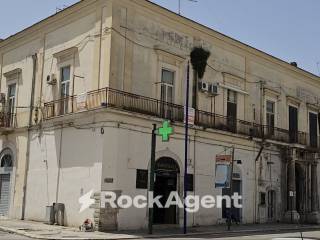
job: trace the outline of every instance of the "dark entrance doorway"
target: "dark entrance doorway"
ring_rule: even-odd
[[[275,207],[276,199],[276,194],[274,190],[269,190],[268,193],[268,220],[269,222],[273,222],[275,221],[275,217],[276,213],[275,215],[276,205]]]
[[[160,203],[164,206],[171,192],[177,192],[178,175],[180,172],[178,164],[171,158],[164,157],[159,159],[156,163],[155,170],[155,174],[154,197],[162,196]],[[155,204],[154,209],[154,224],[177,224],[177,206],[172,206],[169,208],[158,208]]]
[[[233,201],[232,202],[231,210],[226,207],[226,203],[227,202],[223,201],[222,206],[222,218],[223,218],[227,219],[229,215],[228,215],[230,210],[230,212],[232,221],[237,223],[241,222],[241,215],[240,208],[235,208]],[[240,196],[241,194],[241,180],[239,179],[233,179],[232,182],[232,190],[231,197],[234,193],[238,193]],[[230,196],[230,188],[223,188],[222,191],[222,195],[225,196]]]
[[[295,167],[295,173],[296,181],[295,179],[296,189],[296,209],[300,215],[303,221],[303,217],[305,216],[306,209],[305,208],[305,199],[306,193],[305,180],[305,176],[304,169],[301,164],[296,164]]]

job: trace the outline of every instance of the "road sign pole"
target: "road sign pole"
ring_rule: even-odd
[[[156,124],[153,124],[152,136],[151,149],[151,156],[150,173],[150,177],[149,192],[154,192],[154,185],[155,167],[155,161],[156,143],[156,134],[157,128]],[[149,213],[148,226],[148,230],[149,234],[152,234],[153,232],[153,206],[149,206]]]
[[[187,73],[186,89],[185,116],[185,157],[184,176],[184,222],[183,233],[186,234],[187,232],[187,217],[186,206],[187,188],[186,190],[187,184],[187,177],[188,157],[188,138],[189,132],[188,134],[189,122],[189,86],[190,78],[189,80],[190,66],[189,62],[188,60]]]
[[[233,145],[232,149],[231,164],[230,182],[230,187],[229,191],[230,189],[229,195],[230,199],[232,199],[233,192],[233,176],[234,160],[235,162],[234,157],[235,149]],[[233,201],[231,200],[231,205],[229,210],[228,219],[228,231],[230,231],[232,222],[232,213],[233,207],[232,209],[233,203]]]

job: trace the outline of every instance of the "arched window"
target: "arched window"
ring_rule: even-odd
[[[13,167],[12,156],[7,154],[3,156],[1,160],[1,165],[2,169],[4,167],[9,167],[7,168],[12,167]]]
[[[0,167],[3,168],[12,168],[13,166],[13,155],[11,150],[10,149],[7,149],[3,150],[0,156]]]

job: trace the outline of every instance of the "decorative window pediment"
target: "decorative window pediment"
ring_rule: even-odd
[[[265,90],[265,95],[276,98],[278,98],[281,94],[280,89],[279,91],[275,89],[268,87],[266,87]]]
[[[185,58],[177,54],[173,53],[170,52],[164,49],[161,49],[160,46],[155,46],[155,50],[158,56],[160,61],[169,63],[177,66],[181,64],[185,59]]]
[[[301,102],[302,102],[299,98],[292,96],[287,95],[286,97],[287,99],[287,103],[290,104],[297,106],[300,106]]]
[[[18,79],[20,74],[21,74],[22,70],[21,68],[17,68],[8,72],[6,72],[3,74],[6,79],[9,80],[13,80]]]
[[[72,47],[67,49],[66,49],[59,52],[53,54],[53,57],[57,59],[58,61],[59,62],[63,62],[70,59],[74,57],[74,54],[78,52],[78,48],[76,47]]]
[[[320,105],[311,103],[307,103],[308,110],[309,109],[313,111],[318,112],[320,111]]]
[[[236,89],[243,91],[245,91],[245,79],[241,77],[229,73],[223,72],[222,74],[226,84],[227,85]],[[230,89],[233,90],[235,89]]]

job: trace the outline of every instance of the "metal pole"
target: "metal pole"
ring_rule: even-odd
[[[235,149],[233,145],[232,150],[231,165],[230,182],[230,190],[229,195],[230,199],[231,199],[233,192],[232,194],[233,188],[233,169],[234,159],[234,155]],[[230,231],[232,218],[231,217],[231,213],[233,204],[231,200],[231,208],[229,209],[228,222],[228,231]]]
[[[154,192],[154,184],[155,166],[155,161],[156,143],[156,132],[157,128],[156,124],[153,124],[152,136],[151,149],[151,156],[150,173],[150,177],[149,182],[150,180],[149,188],[149,192]],[[152,234],[153,232],[153,206],[149,206],[149,213],[148,226],[148,230],[149,234]]]
[[[210,111],[211,112],[210,119],[210,125],[212,128],[212,122],[213,108],[213,96],[210,96],[211,100],[211,104]]]
[[[214,95],[214,128],[216,125],[216,95]]]
[[[293,222],[293,196],[290,196],[291,201],[290,202],[291,218],[291,225]]]
[[[186,90],[186,94],[185,113],[185,157],[184,176],[184,222],[183,233],[186,234],[187,232],[187,215],[185,202],[187,195],[187,188],[186,190],[187,182],[187,176],[188,156],[188,129],[189,125],[188,121],[189,121],[188,117],[189,113],[189,86],[190,78],[189,80],[190,69],[190,65],[188,60],[187,73]]]

